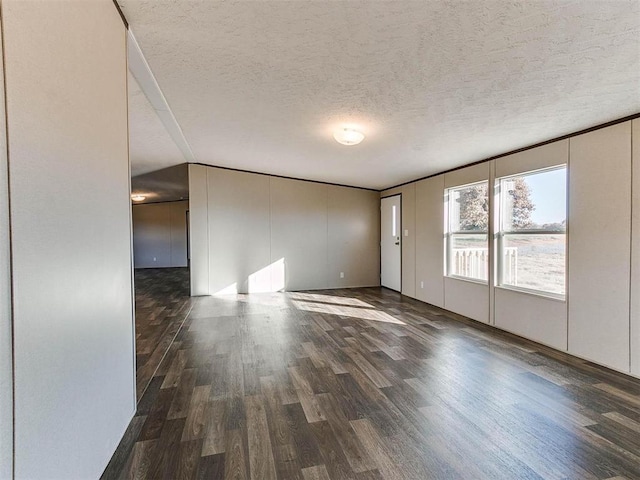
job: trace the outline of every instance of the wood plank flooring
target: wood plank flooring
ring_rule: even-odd
[[[640,382],[383,289],[360,289],[194,298],[191,311],[140,402],[137,413],[102,478],[171,479],[288,479],[311,480],[342,479],[640,479]]]
[[[135,290],[136,366],[136,387],[138,400],[140,400],[187,315],[192,303],[189,290],[189,268],[159,268],[157,269],[136,269],[134,274]]]

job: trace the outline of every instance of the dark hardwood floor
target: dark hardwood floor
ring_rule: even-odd
[[[627,377],[382,289],[372,288],[302,293],[261,294],[193,298],[193,308],[139,404],[138,412],[102,478],[290,479],[316,480],[335,479],[640,479],[640,381]]]
[[[144,392],[178,332],[188,313],[192,303],[189,290],[189,268],[158,268],[156,269],[136,269],[134,274],[135,292],[136,364],[136,387],[138,401],[142,398]]]

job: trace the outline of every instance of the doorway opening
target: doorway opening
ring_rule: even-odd
[[[152,381],[191,308],[192,301],[190,296],[188,166],[183,164],[132,178],[132,192],[145,198],[136,202],[133,197],[132,216],[133,273],[135,306],[135,334],[136,390],[138,402]]]

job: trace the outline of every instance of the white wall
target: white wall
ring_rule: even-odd
[[[632,122],[626,122],[518,153],[381,192],[381,196],[416,191],[412,201],[402,202],[409,210],[407,221],[416,231],[415,248],[403,249],[403,294],[440,306],[455,312],[620,371],[640,375],[640,121],[633,120],[633,161],[632,156]],[[496,280],[491,276],[488,285],[444,276],[444,189],[489,178],[491,188],[496,178],[568,163],[568,239],[567,298],[562,300],[495,286]],[[405,284],[405,270],[416,276],[412,289]],[[496,229],[497,220],[492,206],[489,223]],[[490,235],[490,252],[494,258],[493,239]]]
[[[444,174],[416,182],[416,202],[415,215],[416,249],[415,298],[440,307],[444,308],[444,280],[443,276],[444,260],[444,210],[442,205],[444,188]]]
[[[562,350],[566,350],[568,333],[567,326],[567,301],[549,298],[498,287],[494,288],[494,310],[493,321],[497,327],[553,347]],[[496,178],[508,176],[565,164],[569,162],[569,140],[563,140],[522,152],[496,159],[494,163]]]
[[[98,478],[108,462],[135,411],[135,384],[131,270],[129,175],[127,136],[126,30],[111,0],[84,2],[29,2],[5,0],[2,5],[5,51],[13,261],[15,391],[15,478]]]
[[[271,218],[270,222],[271,244],[271,261],[284,259],[285,273],[285,290],[298,290],[328,288],[328,185],[280,178],[270,178],[270,196]]]
[[[271,265],[270,224],[270,178],[266,176],[226,170],[207,168],[208,204],[209,258],[210,266],[208,291],[212,294],[224,292],[248,292],[250,276],[262,271],[262,275],[251,277],[252,291],[271,291],[270,270],[267,268]],[[201,262],[200,258],[192,254],[192,263]]]
[[[333,288],[354,287],[369,285],[379,285],[380,273],[380,251],[379,247],[380,227],[380,211],[377,193],[353,188],[329,185],[327,189],[328,199],[328,282]],[[339,277],[341,272],[345,273],[344,278]]]
[[[187,267],[187,221],[188,201],[177,201],[152,204],[136,205],[132,206],[134,263],[135,268]]]
[[[495,326],[505,330],[564,351],[567,349],[567,301],[525,293],[508,289],[495,287]]]
[[[192,291],[194,295],[287,290],[319,289],[352,286],[379,286],[379,197],[377,192],[210,167],[190,165],[190,212]],[[206,238],[208,248],[203,248],[202,241]],[[208,275],[201,274],[207,265]]]
[[[490,323],[489,315],[490,311],[489,300],[489,283],[485,283],[461,280],[456,278],[446,277],[444,290],[445,300],[445,308],[454,312],[484,323]],[[487,162],[444,174],[444,189],[484,181],[489,181],[491,164]]]
[[[192,296],[209,295],[209,244],[208,211],[207,167],[189,164],[189,202],[190,206],[189,219],[189,248],[191,260],[190,267],[190,290]],[[197,261],[193,261],[194,257]]]
[[[10,243],[9,227],[8,168],[6,142],[6,119],[4,105],[4,99],[3,62],[0,58],[0,427],[0,479],[9,479],[12,474],[13,450],[12,426],[13,418],[12,352],[11,300]],[[0,37],[2,33],[0,24]],[[0,44],[0,56],[2,53]]]
[[[444,277],[444,209],[443,204],[445,188],[489,179],[489,167],[487,163],[437,176],[381,192],[381,197],[402,193],[402,294],[433,304],[486,323],[489,317],[488,285],[479,283],[463,281]]]
[[[578,136],[570,139],[569,210],[569,267],[568,278],[569,314],[569,352],[619,370],[628,371],[630,363],[629,334],[630,286],[631,188],[631,121]]]

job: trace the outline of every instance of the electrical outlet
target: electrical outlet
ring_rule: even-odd
[[[410,230],[406,229],[404,231],[404,236],[407,237],[409,236],[409,231]]]
[[[420,284],[420,288],[423,289],[424,287],[424,281],[421,281]]]
[[[340,278],[344,278],[344,272],[340,272]]]
[[[157,258],[156,260],[156,257],[153,257],[153,261],[156,262]]]

